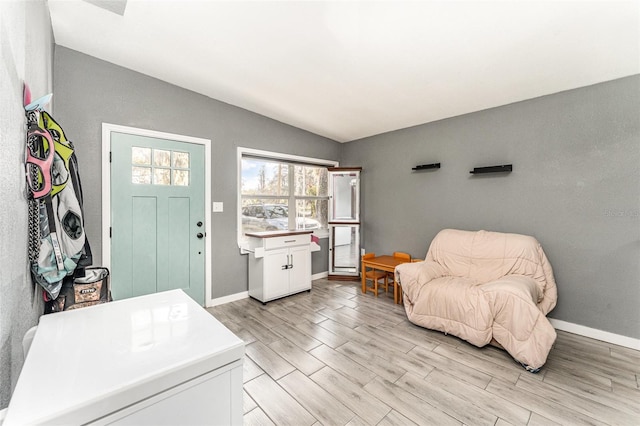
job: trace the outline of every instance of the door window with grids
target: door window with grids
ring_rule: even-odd
[[[189,186],[190,160],[188,152],[184,152],[146,147],[132,147],[131,151],[132,173],[132,183],[137,184],[145,184],[183,186]]]

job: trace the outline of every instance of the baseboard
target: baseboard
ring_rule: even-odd
[[[311,275],[311,280],[313,281],[319,279],[327,278],[328,276],[328,271],[327,271]]]
[[[328,275],[328,279],[332,281],[345,281],[356,282],[360,282],[361,280],[359,276],[345,275],[330,275],[332,274]]]
[[[242,292],[226,296],[210,300],[210,302],[207,307],[211,307],[228,303],[247,298],[249,297],[248,291]]]
[[[551,318],[548,318],[555,329],[583,336],[625,347],[636,350],[640,350],[640,339],[637,339],[608,332],[588,327]]]

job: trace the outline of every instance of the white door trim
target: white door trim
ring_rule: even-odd
[[[102,264],[106,267],[111,268],[111,240],[110,236],[111,216],[111,194],[110,189],[111,169],[110,165],[111,137],[112,132],[157,138],[203,145],[205,149],[205,192],[204,197],[205,219],[205,230],[206,234],[205,247],[207,255],[205,257],[205,307],[213,306],[212,292],[211,255],[212,251],[211,210],[211,140],[181,135],[106,123],[102,123]]]

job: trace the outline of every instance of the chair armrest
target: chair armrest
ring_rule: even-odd
[[[416,262],[406,263],[399,265],[395,268],[396,280],[402,287],[403,291],[407,296],[408,300],[411,302],[416,299],[422,287],[434,279],[448,275],[448,271],[444,267],[437,263],[432,261],[422,261]]]

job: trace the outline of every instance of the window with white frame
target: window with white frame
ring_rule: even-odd
[[[241,241],[245,233],[250,232],[277,230],[310,230],[322,235],[327,233],[328,207],[328,179],[327,166],[337,166],[337,162],[239,148],[239,237]]]

